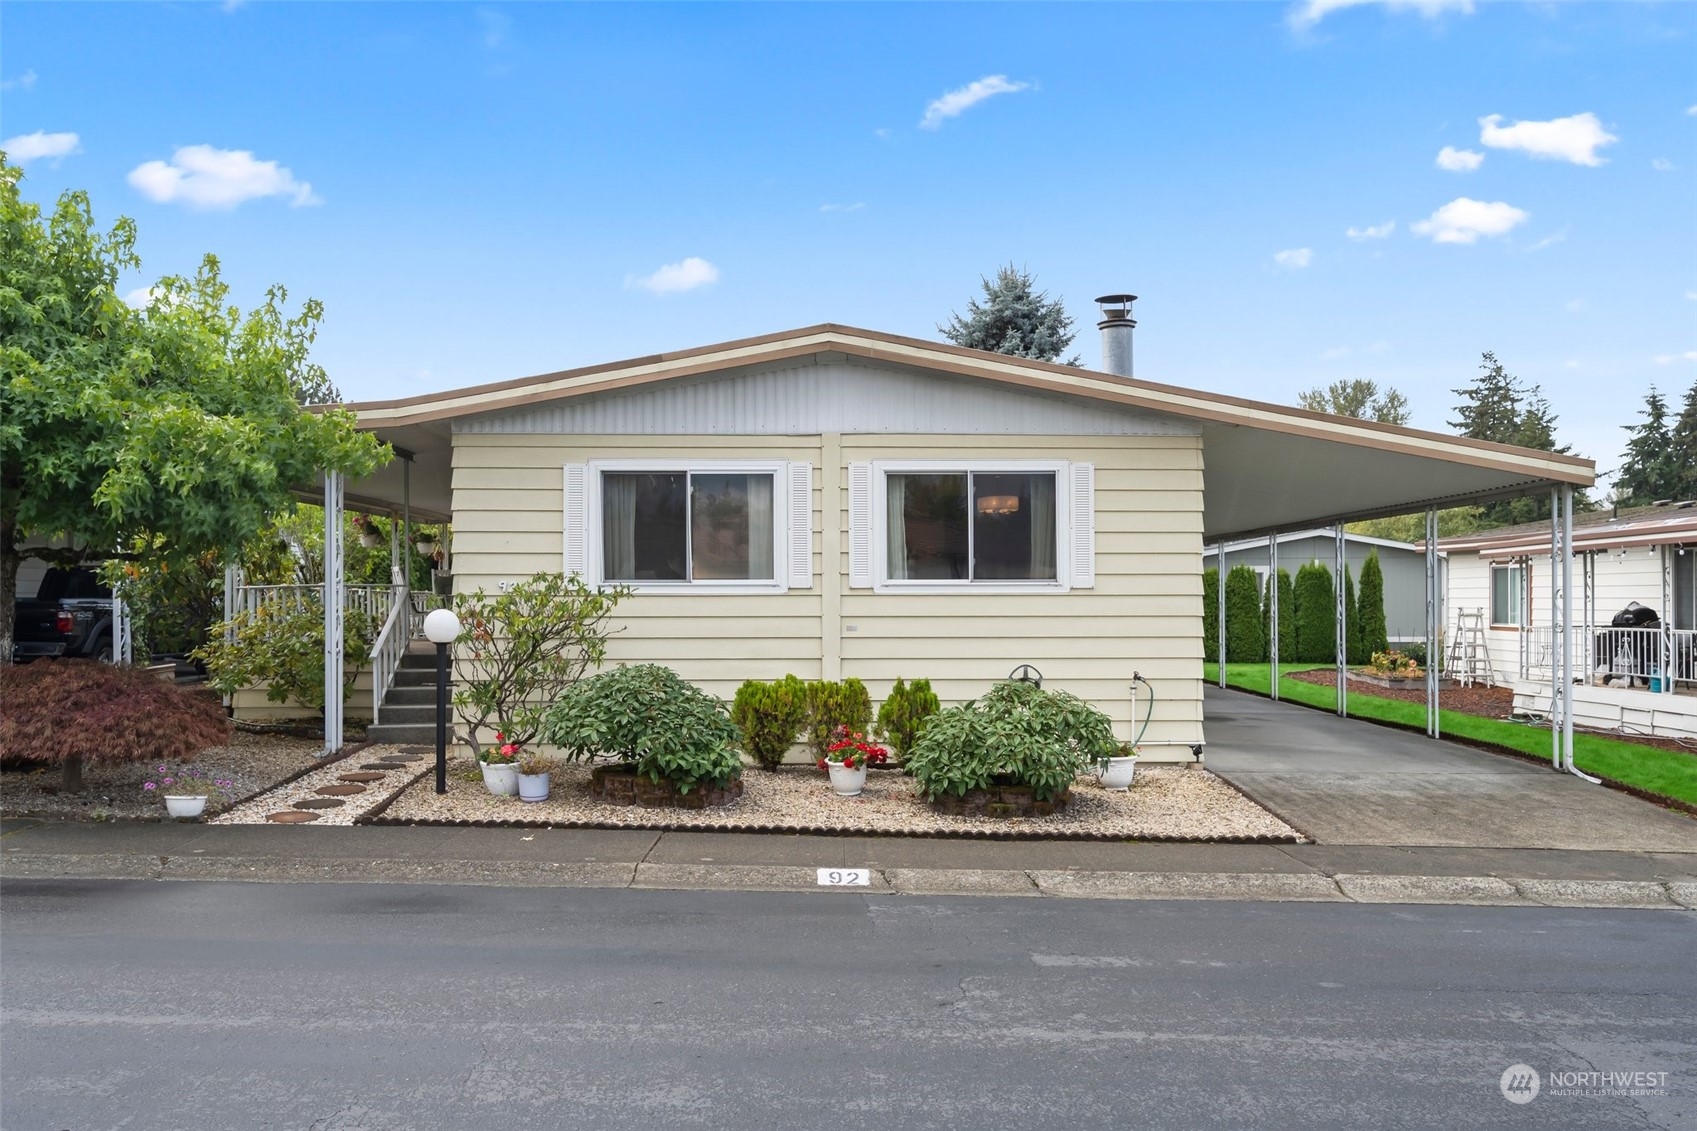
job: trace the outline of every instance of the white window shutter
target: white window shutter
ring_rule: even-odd
[[[1094,587],[1094,561],[1095,543],[1094,466],[1088,463],[1072,463],[1070,467],[1070,533],[1071,587],[1088,589]]]
[[[568,576],[575,575],[588,579],[588,514],[589,470],[587,464],[567,464],[564,468],[564,571]]]
[[[872,550],[873,472],[871,463],[851,463],[848,468],[849,498],[849,582],[850,588],[871,588],[873,584]]]
[[[794,589],[810,589],[813,583],[812,540],[812,465],[805,462],[793,462],[789,464],[787,529],[788,545],[788,587]]]

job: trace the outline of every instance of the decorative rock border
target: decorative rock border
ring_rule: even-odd
[[[744,790],[743,779],[739,777],[723,787],[698,788],[682,794],[674,783],[666,781],[656,782],[638,775],[634,769],[620,766],[602,766],[591,771],[588,789],[591,796],[604,803],[617,806],[634,806],[646,809],[676,809],[697,810],[730,805],[742,796]]]

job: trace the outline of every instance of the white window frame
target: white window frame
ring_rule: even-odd
[[[791,460],[668,459],[609,459],[587,461],[586,522],[585,540],[588,574],[596,585],[623,585],[639,593],[686,595],[780,593],[789,591],[789,497]],[[773,579],[691,581],[634,581],[606,578],[603,539],[603,474],[608,473],[634,473],[647,472],[704,474],[764,474],[773,476]]]
[[[1065,460],[974,459],[968,460],[928,460],[872,461],[871,541],[873,592],[893,594],[1009,594],[1064,593],[1072,589],[1072,492],[1071,462]],[[1050,472],[1055,475],[1056,580],[939,581],[935,579],[899,580],[888,577],[888,475],[893,474],[1000,473]],[[968,523],[972,521],[969,498]]]
[[[1519,629],[1524,625],[1526,610],[1524,606],[1526,599],[1524,565],[1518,562],[1499,562],[1488,563],[1487,606],[1488,627],[1496,629]],[[1519,608],[1515,609],[1516,619],[1512,621],[1497,621],[1495,575],[1498,570],[1511,570],[1511,599]]]

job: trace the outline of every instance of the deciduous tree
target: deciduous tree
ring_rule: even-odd
[[[1305,409],[1395,425],[1407,425],[1411,415],[1406,397],[1396,389],[1387,387],[1382,392],[1374,381],[1363,379],[1348,379],[1335,382],[1323,389],[1315,388],[1298,394],[1298,405]]]

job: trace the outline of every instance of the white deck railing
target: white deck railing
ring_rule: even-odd
[[[380,626],[369,657],[373,665],[373,721],[377,721],[379,706],[391,685],[403,654],[421,619],[403,586],[365,585],[344,586],[344,610],[366,613]],[[309,608],[322,609],[323,585],[245,585],[238,588],[232,608],[235,613],[251,616],[266,605],[277,604],[296,609]]]
[[[404,586],[393,586],[387,614],[370,650],[373,668],[372,705],[372,724],[380,723],[380,713],[383,700],[394,679],[411,637],[412,603],[405,599]]]
[[[309,605],[321,606],[323,595],[322,585],[244,585],[239,589],[236,611],[251,615],[264,605],[275,602],[298,608]],[[395,587],[387,585],[346,585],[344,589],[344,609],[363,611],[379,622],[387,619],[390,608],[395,598]]]
[[[1648,627],[1617,628],[1606,627],[1574,628],[1570,635],[1575,673],[1588,679],[1623,678],[1648,682],[1671,670],[1674,682],[1697,682],[1697,630]],[[1549,680],[1555,648],[1555,632],[1550,625],[1527,627],[1527,647],[1521,674],[1523,678]]]

